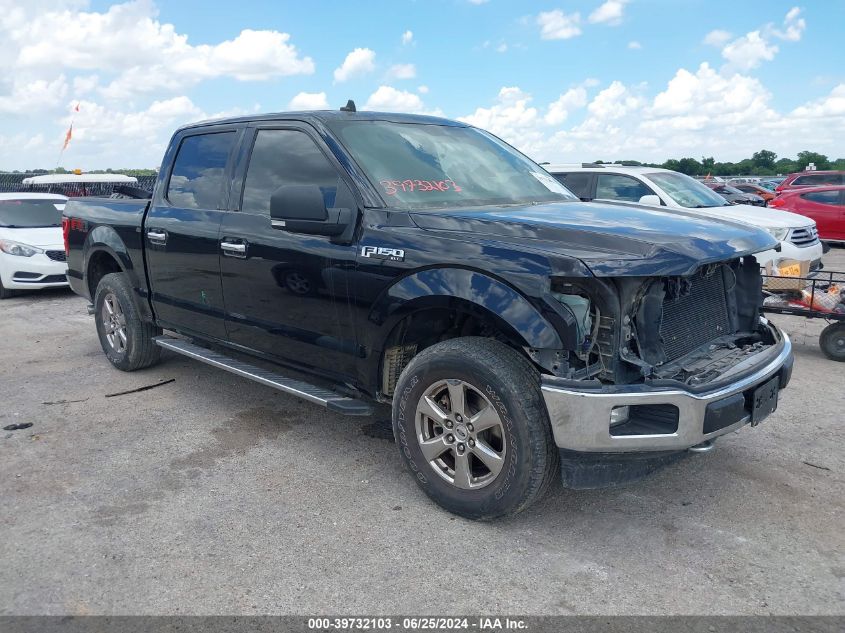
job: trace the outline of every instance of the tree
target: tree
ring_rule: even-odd
[[[828,157],[822,154],[805,150],[805,151],[798,152],[796,164],[797,170],[798,171],[804,170],[808,164],[813,163],[818,170],[825,170],[830,169],[830,163]]]
[[[777,153],[763,149],[753,154],[751,160],[756,167],[768,170],[773,170],[774,168],[777,157]]]
[[[686,157],[679,160],[678,163],[678,171],[691,176],[695,176],[700,174],[702,170],[701,163],[693,158]]]

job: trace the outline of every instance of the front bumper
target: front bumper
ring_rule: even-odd
[[[63,261],[56,261],[51,259],[44,253],[39,253],[29,257],[12,256],[4,253],[0,253],[0,278],[4,287],[8,289],[27,289],[32,290],[56,287],[63,287],[68,285],[67,276],[67,264]],[[63,246],[59,246],[49,250],[63,253]]]
[[[543,378],[542,392],[551,422],[555,442],[559,448],[571,451],[611,453],[669,451],[684,450],[740,428],[751,421],[750,403],[754,389],[779,376],[779,387],[783,389],[790,380],[793,361],[792,345],[787,335],[769,324],[779,340],[768,355],[740,378],[728,385],[701,392],[678,388],[641,385],[604,386],[596,389],[556,386],[552,380]],[[650,422],[637,426],[645,431],[623,434],[620,427],[611,429],[611,414],[614,408],[627,406],[633,411],[647,411]]]

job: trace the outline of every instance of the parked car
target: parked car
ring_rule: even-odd
[[[841,242],[845,241],[845,186],[821,186],[823,187],[801,188],[784,191],[770,203],[772,207],[785,210],[805,216],[814,220],[818,228],[820,238],[824,240]]]
[[[731,204],[746,204],[754,206],[765,206],[765,200],[760,196],[753,193],[747,193],[732,185],[720,183],[705,182],[704,184],[721,196]]]
[[[776,188],[776,192],[782,192],[789,189],[800,188],[836,185],[845,185],[845,171],[831,171],[806,171],[790,174],[784,178]]]
[[[747,205],[732,205],[702,183],[686,175],[669,170],[646,167],[629,167],[607,164],[585,164],[581,165],[550,165],[545,168],[584,201],[603,200],[619,200],[630,204],[651,206],[686,215],[694,213],[707,217],[741,221],[764,229],[780,241],[780,251],[773,250],[755,255],[762,266],[776,265],[782,260],[810,261],[812,270],[820,267],[823,249],[814,223],[799,215]]]
[[[21,189],[34,192],[43,190],[72,197],[81,196],[107,196],[112,193],[115,187],[132,187],[137,186],[138,182],[137,178],[121,174],[112,174],[108,173],[102,174],[69,173],[65,174],[48,174],[29,177],[22,180]]]
[[[773,190],[767,188],[761,184],[746,183],[732,184],[732,186],[743,193],[755,195],[763,199],[764,205],[776,197]]]
[[[72,290],[91,300],[97,334],[106,357],[116,368],[129,372],[154,364],[162,347],[298,396],[342,414],[369,415],[372,401],[390,404],[398,453],[422,490],[448,510],[475,520],[516,513],[539,498],[559,471],[570,487],[594,487],[649,472],[659,460],[691,449],[710,450],[713,439],[769,416],[791,375],[792,355],[788,337],[761,316],[761,273],[753,255],[778,245],[771,235],[747,224],[618,203],[582,204],[542,168],[490,134],[461,122],[406,114],[356,113],[351,103],[343,111],[274,114],[198,123],[177,130],[167,149],[151,200],[71,199],[64,213]],[[312,375],[307,384],[214,350],[216,346],[270,360]],[[326,285],[308,293],[289,288],[276,272],[294,269]]]
[[[21,290],[35,290],[68,285],[66,275],[67,267],[61,227],[62,214],[67,198],[61,195],[22,193],[0,193],[0,299],[8,298]]]

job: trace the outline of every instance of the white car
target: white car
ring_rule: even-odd
[[[781,252],[770,250],[755,255],[761,266],[776,265],[783,260],[809,261],[811,270],[819,269],[823,252],[815,222],[804,216],[767,207],[758,207],[742,204],[732,205],[708,187],[684,174],[660,168],[626,166],[614,164],[583,164],[579,165],[543,165],[546,169],[579,198],[586,201],[611,200],[697,213],[709,217],[743,222],[765,230],[781,242]]]
[[[61,223],[63,211],[67,198],[63,195],[35,193],[0,193],[0,299],[8,298],[18,290],[33,290],[67,286],[67,268]]]

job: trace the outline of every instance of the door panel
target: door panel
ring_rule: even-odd
[[[317,185],[322,190],[327,207],[358,205],[326,152],[304,130],[263,128],[256,131],[253,150],[247,165],[240,210],[225,214],[221,227],[221,267],[229,341],[278,358],[330,374],[349,375],[354,370],[358,349],[349,301],[350,291],[346,284],[347,272],[355,267],[355,246],[333,242],[329,237],[291,233],[272,226],[269,211],[271,194],[282,185]]]
[[[166,191],[157,193],[144,224],[144,235],[153,309],[158,320],[165,327],[214,338],[225,339],[223,296],[220,278],[219,231],[227,194],[227,170],[236,140],[236,130],[190,135],[181,140]]]

